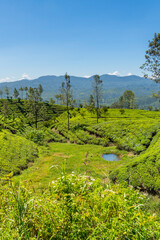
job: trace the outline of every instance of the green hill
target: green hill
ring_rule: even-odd
[[[151,105],[155,107],[159,107],[157,100],[151,97],[153,92],[157,91],[157,84],[153,81],[134,75],[121,77],[118,76],[105,74],[100,77],[103,81],[103,88],[104,92],[102,102],[101,104],[109,105],[116,101],[123,93],[126,90],[132,90],[135,94],[139,107],[143,108],[147,108],[148,105]],[[30,87],[37,87],[40,83],[44,89],[43,96],[44,100],[49,100],[50,97],[54,98],[54,95],[58,93],[61,85],[64,80],[64,76],[58,76],[60,77],[54,76],[43,76],[33,80],[29,80],[25,79],[19,81],[3,83],[0,83],[0,89],[4,89],[7,85],[12,96],[13,92],[13,89],[16,88],[18,89],[25,86]],[[73,94],[78,104],[84,102],[85,99],[87,102],[92,91],[92,84],[93,76],[89,78],[71,76],[71,83],[73,90]],[[5,93],[3,93],[3,97],[5,97]]]

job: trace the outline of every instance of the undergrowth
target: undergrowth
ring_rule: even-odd
[[[15,184],[11,182],[9,185],[6,185],[1,188],[0,195],[0,236],[2,240],[15,239],[89,239],[141,239],[160,239],[160,224],[157,215],[150,215],[142,210],[145,197],[131,187],[127,188],[116,185],[112,187],[108,185],[102,185],[100,181],[84,175],[76,175],[73,173],[69,175],[62,174],[60,178],[50,184],[44,192],[35,192],[34,187],[29,187],[30,183],[19,183]]]

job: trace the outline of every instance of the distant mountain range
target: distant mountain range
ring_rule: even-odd
[[[126,76],[122,76],[124,77],[118,76],[105,74],[100,76],[103,81],[103,91],[104,89],[102,104],[109,105],[118,99],[122,95],[125,90],[132,90],[135,94],[138,103],[141,108],[147,108],[148,105],[151,105],[155,107],[158,106],[157,100],[152,97],[152,91],[155,92],[158,90],[158,86],[155,82],[145,78],[134,75]],[[57,76],[51,75],[53,76],[42,76],[36,79],[30,80],[25,79],[13,82],[0,83],[0,88],[2,91],[6,85],[9,88],[11,96],[13,93],[13,89],[16,88],[18,89],[25,86],[30,87],[37,87],[40,83],[44,89],[43,96],[43,100],[49,100],[50,97],[54,98],[55,94],[59,93],[59,89],[61,85],[64,80],[64,76]],[[89,96],[92,92],[92,86],[93,76],[88,78],[82,77],[71,76],[71,83],[73,91],[74,97],[78,104],[88,100]]]

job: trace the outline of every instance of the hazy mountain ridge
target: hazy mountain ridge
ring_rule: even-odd
[[[137,98],[139,103],[143,99],[147,99],[147,96],[151,96],[153,92],[157,91],[158,86],[155,82],[136,75],[124,76],[119,76],[106,74],[100,76],[103,81],[103,88],[104,92],[103,97],[103,103],[110,104],[121,96],[125,90],[132,90]],[[42,76],[33,80],[29,80],[25,79],[13,82],[0,83],[0,88],[2,91],[6,85],[10,90],[10,94],[12,94],[14,88],[26,87],[37,87],[40,83],[43,87],[44,91],[43,96],[44,100],[49,100],[50,96],[54,98],[54,95],[58,93],[61,86],[61,84],[64,80],[64,76],[47,75],[49,76]],[[71,76],[71,83],[73,91],[74,96],[78,103],[88,99],[90,94],[92,93],[92,86],[93,76],[87,78],[83,77]],[[154,103],[157,100],[153,100]],[[145,103],[142,104],[145,105]]]

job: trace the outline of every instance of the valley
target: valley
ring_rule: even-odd
[[[160,112],[153,111],[125,109],[122,113],[119,109],[109,109],[101,113],[98,124],[95,113],[83,108],[75,108],[70,110],[69,130],[67,130],[67,111],[62,106],[54,105],[47,105],[47,110],[50,114],[46,121],[38,120],[38,130],[34,130],[34,123],[28,126],[28,119],[24,117],[23,104],[20,112],[17,107],[19,103],[13,102],[18,115],[12,123],[12,118],[4,120],[1,116],[1,122],[6,122],[1,127],[0,167],[1,171],[0,191],[1,197],[1,222],[0,235],[2,239],[12,238],[25,239],[34,239],[38,236],[42,238],[64,239],[86,238],[97,238],[100,232],[105,236],[110,230],[110,240],[115,236],[128,236],[131,240],[134,235],[137,239],[152,238],[158,239],[160,226],[159,221],[160,217],[159,182],[159,157],[160,151],[159,146]],[[115,154],[120,157],[118,161],[108,161],[103,159],[102,154]],[[115,228],[113,224],[119,224],[125,228]],[[133,232],[140,227],[138,233]],[[104,224],[99,223],[103,218]],[[131,214],[133,219],[128,219]],[[86,222],[88,227],[84,229]],[[7,220],[4,214],[7,213]],[[111,220],[106,221],[106,217]],[[97,230],[94,233],[95,226]]]

